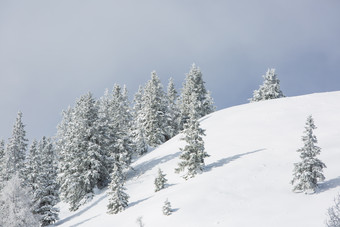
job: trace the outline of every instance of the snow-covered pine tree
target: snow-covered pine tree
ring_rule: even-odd
[[[129,196],[125,192],[126,188],[124,186],[125,181],[125,177],[122,166],[119,162],[115,162],[114,165],[113,171],[111,175],[111,182],[109,185],[108,191],[107,193],[109,198],[108,211],[106,211],[110,214],[117,214],[117,213],[122,211],[128,206],[128,202]]]
[[[108,172],[103,161],[103,149],[101,145],[98,122],[98,107],[91,93],[87,93],[78,99],[74,108],[64,112],[63,120],[58,128],[58,146],[59,166],[58,181],[60,185],[60,192],[62,200],[70,204],[70,211],[75,211],[84,203],[93,197],[93,189],[96,187],[103,187],[108,176]]]
[[[306,193],[311,189],[314,193],[318,186],[317,183],[325,179],[323,173],[323,168],[326,168],[326,165],[315,156],[320,155],[321,148],[315,145],[317,143],[317,139],[313,132],[314,129],[316,129],[312,115],[307,118],[304,134],[306,134],[301,138],[305,145],[296,151],[300,153],[301,162],[295,163],[293,173],[293,179],[291,182],[293,185],[293,191],[301,191]]]
[[[326,222],[326,226],[329,227],[340,227],[340,194],[338,194],[336,198],[334,200],[334,205],[328,209],[328,218]]]
[[[131,138],[132,124],[132,117],[129,105],[128,97],[126,88],[124,85],[123,92],[119,85],[115,84],[111,93],[107,90],[104,95],[100,100],[99,106],[100,134],[103,139],[101,139],[105,153],[105,159],[104,159],[106,167],[110,172],[113,169],[114,157],[116,154],[120,154],[121,159],[120,161],[124,162],[124,166],[126,167],[130,164],[132,155],[135,149],[134,144]]]
[[[38,180],[40,170],[41,172],[41,167],[40,158],[41,160],[40,154],[38,151],[38,144],[37,140],[34,139],[29,149],[29,151],[26,162],[25,168],[25,172],[26,178],[25,182],[29,189],[33,191],[33,192],[37,189],[38,185]]]
[[[202,136],[205,136],[204,130],[200,126],[198,119],[198,113],[192,108],[193,111],[190,112],[189,118],[185,124],[183,134],[184,132],[185,137],[180,139],[185,141],[186,143],[185,147],[180,149],[183,153],[179,156],[182,161],[178,164],[180,166],[174,170],[178,173],[187,169],[186,174],[182,177],[186,180],[193,177],[197,174],[202,172],[204,168],[205,164],[203,159],[210,156],[205,152],[204,143]],[[193,99],[197,99],[194,97],[193,95]],[[192,104],[193,105],[194,101]]]
[[[264,100],[275,99],[285,97],[280,89],[280,84],[279,86],[280,81],[275,73],[275,69],[272,68],[267,70],[266,75],[263,75],[264,81],[262,85],[260,86],[258,90],[254,90],[253,95],[254,96],[250,99],[250,102],[256,102]]]
[[[38,217],[32,213],[32,207],[31,196],[28,189],[23,185],[17,173],[15,173],[9,180],[4,187],[1,192],[0,197],[0,226],[13,227],[23,226],[38,227],[39,225]]]
[[[170,118],[167,103],[166,95],[161,84],[160,80],[155,71],[151,72],[151,78],[145,86],[144,91],[142,98],[142,108],[138,117],[140,120],[142,129],[145,134],[145,137],[148,145],[152,147],[156,147],[161,144],[170,139],[170,127],[168,124]]]
[[[33,192],[34,209],[34,213],[39,215],[39,219],[42,226],[47,226],[52,224],[58,219],[58,215],[59,211],[55,206],[59,201],[58,190],[57,180],[56,182],[57,174],[57,169],[55,163],[56,154],[51,140],[43,137],[39,143],[38,150],[41,165],[38,177],[38,183],[36,188]]]
[[[18,112],[15,124],[14,123],[12,135],[7,144],[5,150],[3,161],[1,177],[0,182],[4,182],[10,180],[11,176],[17,173],[19,174],[19,177],[23,179],[25,163],[27,144],[26,132],[24,128],[24,125],[22,121],[22,113]]]
[[[162,210],[164,215],[168,216],[172,214],[172,211],[171,204],[168,200],[167,198],[163,206]]]
[[[154,182],[155,186],[155,192],[159,191],[164,188],[167,181],[166,177],[165,179],[166,174],[163,174],[162,170],[159,167],[158,172],[158,176],[156,177]]]
[[[143,122],[141,118],[142,114],[142,112],[141,114],[143,104],[142,103],[143,87],[139,85],[139,88],[137,92],[134,97],[133,116],[133,126],[132,136],[136,151],[137,156],[138,155],[142,155],[148,152],[148,148],[142,123]]]
[[[188,121],[190,113],[194,106],[195,115],[198,115],[198,119],[210,113],[214,112],[215,108],[213,104],[213,100],[210,95],[210,92],[206,90],[203,79],[201,71],[195,64],[192,64],[190,71],[186,76],[181,93],[179,100],[180,118],[180,129],[184,129],[184,124]],[[195,99],[192,97],[194,95]],[[192,101],[194,103],[192,106]]]
[[[169,82],[167,88],[167,92],[168,104],[170,120],[168,124],[170,127],[170,137],[172,137],[178,134],[179,130],[180,118],[180,114],[179,109],[177,103],[178,97],[177,92],[174,85],[172,77],[171,79],[170,77]]]

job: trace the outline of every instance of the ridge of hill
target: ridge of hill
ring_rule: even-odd
[[[60,220],[54,225],[59,226],[98,226],[137,227],[136,218],[141,217],[145,227],[166,227],[181,226],[185,227],[242,226],[274,227],[299,226],[318,227],[323,226],[326,218],[327,208],[333,205],[333,200],[340,190],[340,127],[340,92],[329,92],[284,98],[241,105],[217,111],[201,119],[201,127],[206,130],[205,148],[210,157],[206,158],[206,167],[204,173],[186,181],[173,171],[179,162],[180,149],[185,143],[179,139],[183,136],[178,135],[154,150],[141,157],[133,163],[126,182],[127,192],[130,196],[128,209],[113,216],[106,213],[106,208],[108,201],[105,190],[97,191],[93,200],[75,212],[69,212],[66,204],[60,203]],[[313,115],[317,128],[314,132],[321,148],[320,159],[328,166],[324,171],[326,180],[320,184],[319,190],[315,194],[293,193],[290,182],[292,178],[293,163],[300,161],[297,149],[303,146],[301,138],[308,115]],[[158,167],[162,169],[168,180],[167,188],[154,193],[154,180],[157,175]],[[169,216],[162,215],[162,207],[166,199],[170,201],[174,212]]]

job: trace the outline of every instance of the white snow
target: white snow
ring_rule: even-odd
[[[75,212],[68,212],[66,204],[60,203],[61,213],[57,226],[137,227],[137,218],[141,216],[145,227],[165,227],[182,226],[186,227],[241,226],[274,227],[300,226],[317,227],[324,226],[328,206],[333,206],[333,199],[340,190],[340,92],[331,92],[265,101],[232,107],[211,114],[201,119],[201,126],[206,130],[205,147],[210,157],[206,159],[206,169],[204,173],[186,181],[173,171],[179,161],[180,149],[184,144],[179,135],[134,162],[132,166],[135,171],[129,171],[127,184],[127,192],[130,196],[128,209],[115,215],[106,214],[106,208],[108,201],[105,190],[99,191],[92,201]],[[321,152],[320,158],[327,166],[324,172],[326,179],[320,186],[320,190],[315,194],[293,193],[290,182],[292,178],[293,163],[299,161],[299,154],[295,151],[303,145],[301,140],[306,119],[312,113],[317,128],[314,132],[318,139]],[[168,186],[159,192],[154,192],[154,182],[159,167],[166,175]],[[174,212],[169,216],[163,215],[162,208],[167,197]]]

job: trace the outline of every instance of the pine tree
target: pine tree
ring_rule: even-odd
[[[100,100],[99,109],[99,117],[101,130],[102,142],[104,143],[102,147],[104,148],[105,152],[105,157],[104,161],[107,169],[111,171],[113,168],[114,157],[117,153],[121,155],[121,160],[124,164],[125,168],[130,165],[132,156],[135,151],[134,143],[131,138],[132,128],[132,116],[131,111],[129,105],[128,97],[126,88],[124,85],[123,91],[119,85],[115,84],[112,93],[106,91],[104,95]]]
[[[160,191],[162,189],[164,189],[165,185],[165,184],[167,181],[166,177],[165,179],[166,174],[163,174],[162,170],[160,169],[158,169],[158,175],[154,182],[155,186],[155,192]]]
[[[326,226],[329,227],[340,227],[340,196],[338,193],[338,195],[334,200],[334,206],[333,206],[328,209],[328,219],[326,223]]]
[[[1,140],[0,143],[0,181],[2,180],[1,178],[3,166],[4,165],[5,151],[5,144],[4,140]],[[1,182],[0,184],[0,190],[1,188]]]
[[[39,226],[38,217],[32,213],[32,205],[31,198],[28,188],[24,187],[17,173],[16,172],[6,184],[6,186],[2,189],[0,197],[0,226],[13,227],[26,226],[35,227]]]
[[[96,187],[102,187],[106,185],[106,181],[108,177],[108,171],[105,167],[103,159],[103,148],[101,145],[98,121],[98,106],[91,93],[82,96],[77,100],[74,108],[64,112],[63,120],[58,128],[58,141],[59,169],[58,180],[60,187],[61,198],[66,202],[70,204],[70,210],[75,211],[84,203],[93,197],[93,189]]]
[[[187,122],[184,126],[184,131],[185,137],[181,139],[187,142],[186,147],[179,149],[183,152],[180,156],[181,162],[179,163],[179,167],[175,169],[175,172],[178,173],[187,169],[187,173],[182,177],[186,180],[193,177],[197,174],[202,172],[205,166],[204,162],[204,158],[209,157],[209,155],[205,152],[204,143],[202,136],[205,136],[204,130],[200,128],[200,125],[197,119],[199,114],[195,111],[191,111]]]
[[[264,100],[275,99],[285,97],[280,89],[280,84],[279,86],[280,81],[275,73],[275,69],[268,69],[266,73],[267,74],[263,76],[264,80],[263,84],[261,85],[259,89],[253,92],[253,96],[250,100],[250,102],[256,102]]]
[[[145,134],[145,137],[148,145],[152,147],[156,147],[161,144],[170,139],[170,126],[168,125],[170,117],[169,115],[166,97],[163,87],[158,76],[154,70],[151,75],[151,78],[145,86],[144,91],[142,98],[142,108],[140,112],[138,117],[140,121],[142,129]]]
[[[200,69],[193,64],[189,72],[186,76],[185,80],[179,100],[180,118],[180,129],[184,129],[184,124],[188,121],[190,113],[193,109],[196,112],[195,115],[198,115],[198,119],[202,117],[215,111],[215,107],[213,105],[213,101],[210,95],[210,92],[206,90],[204,83],[202,74]]]
[[[175,89],[175,87],[172,78],[170,78],[169,81],[167,89],[168,106],[169,112],[170,120],[168,124],[170,127],[170,137],[172,137],[178,134],[180,126],[179,127],[180,121],[180,114],[177,103],[178,97],[177,92]]]
[[[29,152],[27,157],[25,171],[26,179],[26,183],[29,189],[33,191],[37,190],[38,184],[38,180],[39,174],[41,170],[41,159],[40,155],[38,151],[38,142],[34,139],[29,149]]]
[[[55,160],[56,156],[52,141],[44,136],[39,143],[40,164],[41,163],[40,169],[38,177],[38,183],[36,188],[33,192],[34,209],[34,213],[39,215],[41,225],[46,226],[54,223],[58,218],[58,214],[59,210],[55,206],[59,201],[58,190],[58,186],[56,181],[57,175],[57,168]]]
[[[107,193],[109,197],[108,212],[110,214],[116,214],[119,212],[123,211],[128,205],[128,201],[129,197],[125,192],[126,188],[124,186],[125,181],[125,177],[123,172],[122,167],[119,163],[120,162],[115,162],[113,171],[111,175],[111,182],[109,185],[108,191]]]
[[[27,145],[26,132],[24,128],[24,124],[22,122],[22,113],[18,112],[15,124],[14,123],[12,135],[5,149],[5,153],[4,155],[2,169],[1,178],[0,182],[4,182],[9,180],[13,174],[18,173],[20,178],[24,179],[24,167]]]
[[[326,165],[315,156],[319,155],[321,150],[320,147],[316,146],[317,140],[316,136],[313,134],[313,130],[316,129],[312,116],[308,116],[306,124],[304,133],[305,135],[301,138],[305,145],[296,151],[300,153],[301,162],[295,163],[294,166],[293,175],[294,177],[291,183],[293,184],[293,191],[302,191],[306,193],[310,190],[315,191],[318,187],[317,183],[325,179],[325,178],[322,172]]]
[[[143,104],[142,101],[143,90],[142,86],[139,86],[139,88],[137,92],[134,97],[133,116],[133,126],[132,135],[133,141],[135,145],[136,154],[138,155],[142,155],[148,152],[148,148],[143,128],[142,109]]]
[[[171,215],[172,213],[171,205],[169,201],[168,200],[167,198],[165,202],[162,211],[163,209],[163,214],[167,216]]]

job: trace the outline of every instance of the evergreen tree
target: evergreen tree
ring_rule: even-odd
[[[121,86],[115,84],[112,93],[106,91],[104,95],[100,100],[99,109],[99,115],[101,127],[101,133],[103,145],[105,152],[105,156],[106,168],[111,171],[113,168],[114,157],[116,154],[120,154],[121,160],[127,168],[131,162],[131,159],[135,149],[134,144],[131,138],[132,126],[132,115],[130,110],[127,92],[125,85],[122,92]]]
[[[22,185],[21,180],[16,172],[6,184],[4,188],[2,189],[0,197],[0,226],[13,227],[17,227],[26,226],[35,227],[39,226],[38,217],[32,213],[32,208],[31,197],[28,189]]]
[[[52,141],[43,137],[39,144],[40,163],[41,163],[38,179],[38,183],[37,187],[33,192],[34,209],[34,213],[38,214],[40,218],[40,222],[42,226],[46,226],[54,223],[58,218],[58,214],[59,210],[55,206],[59,201],[58,190],[58,186],[56,181],[57,175],[57,168],[55,164],[55,160],[56,156]]]
[[[143,104],[142,102],[143,90],[142,86],[139,86],[139,88],[137,92],[134,97],[133,116],[133,125],[132,136],[135,147],[136,153],[138,155],[142,155],[148,152],[148,147],[143,128],[142,109]]]
[[[176,91],[175,88],[172,78],[170,78],[169,81],[167,89],[168,106],[169,112],[170,120],[168,124],[170,127],[170,137],[172,137],[178,134],[180,126],[180,114],[177,103],[178,96]]]
[[[306,193],[310,190],[315,191],[318,186],[317,183],[325,179],[325,178],[322,172],[326,165],[315,156],[319,155],[321,150],[320,147],[316,146],[317,140],[316,136],[314,135],[313,130],[316,129],[312,116],[308,116],[306,124],[304,133],[305,135],[301,138],[305,145],[296,151],[300,153],[301,162],[295,163],[294,166],[293,175],[294,177],[291,183],[293,184],[293,191],[302,191]]]
[[[160,169],[158,169],[158,175],[154,182],[155,186],[155,192],[160,191],[162,189],[164,189],[165,185],[165,184],[167,181],[166,177],[165,179],[166,174],[163,174],[162,170]]]
[[[163,209],[163,214],[167,216],[171,215],[172,213],[171,204],[168,200],[167,198],[165,202],[162,211]]]
[[[33,191],[33,192],[37,189],[38,185],[38,180],[39,174],[41,171],[41,158],[38,149],[38,142],[34,139],[30,147],[26,162],[25,174],[26,176],[26,183],[29,189]]]
[[[275,73],[275,69],[268,69],[266,73],[267,74],[263,76],[264,80],[263,84],[261,85],[259,89],[253,92],[253,96],[250,100],[250,102],[257,102],[259,101],[273,99],[285,97],[280,89],[280,85],[279,84],[280,82]]]
[[[24,172],[25,157],[26,153],[27,145],[26,132],[24,128],[24,124],[22,122],[22,113],[19,111],[14,125],[12,135],[5,149],[5,153],[4,155],[2,169],[1,178],[0,182],[4,182],[9,180],[13,174],[18,173],[20,178],[23,178]]]
[[[152,147],[156,147],[161,144],[170,139],[170,127],[168,124],[170,119],[165,92],[163,91],[163,87],[158,76],[154,70],[151,75],[151,80],[146,84],[142,98],[142,108],[138,117],[140,121],[142,129],[145,134],[145,137],[148,145]]]
[[[328,210],[328,219],[326,223],[326,226],[329,227],[340,227],[340,195],[338,195],[337,198],[334,199],[334,206],[330,207]]]
[[[93,189],[96,187],[101,187],[105,186],[108,174],[103,161],[103,149],[101,145],[98,121],[98,107],[91,93],[82,96],[77,100],[74,108],[64,112],[64,117],[58,129],[58,143],[59,169],[58,180],[60,187],[61,198],[66,202],[70,204],[70,210],[75,211],[84,203],[93,197]]]
[[[175,169],[175,172],[178,173],[187,169],[187,173],[183,176],[186,180],[193,177],[197,174],[202,172],[205,166],[204,162],[204,158],[209,156],[205,151],[204,146],[204,142],[201,136],[205,136],[204,130],[200,128],[200,125],[197,119],[198,117],[198,113],[192,109],[193,111],[190,112],[189,118],[187,122],[184,126],[184,131],[185,137],[181,139],[187,142],[186,147],[179,149],[183,152],[180,156],[181,162],[179,163],[179,167]]]
[[[215,108],[213,105],[213,101],[209,93],[206,89],[204,83],[201,71],[194,63],[189,72],[186,76],[183,86],[179,101],[180,117],[180,129],[184,129],[184,124],[188,121],[190,113],[193,109],[196,112],[195,115],[198,115],[198,119],[210,113],[214,112]]]
[[[119,212],[123,211],[128,205],[128,201],[129,197],[125,192],[126,188],[124,186],[125,181],[125,177],[123,172],[122,167],[119,163],[120,162],[115,162],[113,171],[111,175],[111,183],[109,184],[109,188],[107,193],[109,197],[108,212],[110,214],[116,214]]]

